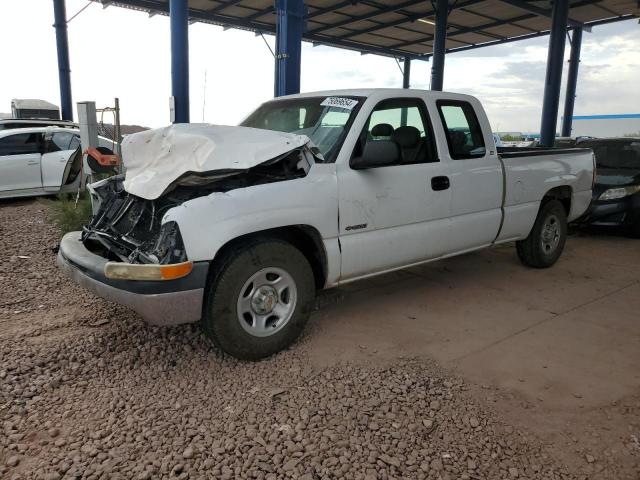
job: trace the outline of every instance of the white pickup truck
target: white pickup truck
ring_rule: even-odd
[[[167,325],[201,320],[206,333],[225,351],[241,359],[260,359],[294,343],[307,321],[317,290],[502,243],[516,241],[518,255],[525,265],[540,268],[552,266],[561,254],[567,234],[567,221],[578,217],[589,207],[594,176],[594,156],[589,149],[497,149],[485,112],[477,99],[466,95],[403,89],[370,89],[321,92],[282,97],[263,104],[237,127],[184,123],[128,136],[122,145],[127,177],[115,176],[89,186],[94,202],[94,217],[82,232],[72,232],[62,239],[57,261],[77,282],[101,296],[131,307],[150,323]]]

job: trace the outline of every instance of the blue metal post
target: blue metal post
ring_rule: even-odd
[[[411,64],[411,60],[409,57],[405,57],[404,59],[403,76],[403,88],[406,89],[410,88],[410,78]]]
[[[301,51],[302,36],[305,26],[305,8],[303,0],[275,0],[277,18],[276,23],[276,39],[274,97],[292,94],[300,93]]]
[[[571,136],[572,122],[576,93],[581,46],[583,29],[579,27],[573,30],[573,34],[571,40],[571,49],[565,99],[564,112],[562,130],[562,136],[567,137]]]
[[[444,73],[446,33],[447,29],[449,2],[448,0],[435,0],[435,7],[436,11],[435,22],[435,30],[433,48],[433,53],[431,75],[431,90],[442,91],[443,87],[443,77]]]
[[[61,115],[63,120],[73,120],[73,110],[71,89],[70,70],[66,14],[65,0],[53,0],[56,37],[57,52],[59,75],[59,81],[61,105]]]
[[[561,83],[564,54],[569,8],[569,0],[554,0],[553,5],[546,74],[541,124],[541,131],[540,144],[543,146],[553,146],[556,131]]]
[[[174,98],[174,104],[175,110],[174,123],[189,123],[189,58],[188,35],[188,0],[170,0],[169,4],[170,10],[171,54],[172,94]]]

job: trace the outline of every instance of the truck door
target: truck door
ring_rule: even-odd
[[[28,133],[16,133],[4,136],[0,140],[0,191],[29,190],[42,188],[41,171],[41,159],[42,133],[30,132]]]
[[[395,98],[381,101],[374,108],[361,132],[350,161],[337,164],[339,195],[339,233],[342,252],[341,281],[399,267],[440,256],[445,250],[451,192],[448,187],[447,168],[438,158],[431,125],[425,104],[421,98]],[[400,157],[397,163],[388,166],[358,170],[351,167],[354,158],[361,157],[367,142],[395,142],[399,147]]]
[[[444,131],[447,145],[441,145],[441,156],[447,156],[452,194],[451,205],[451,228],[447,242],[450,254],[489,245],[493,242],[499,230],[502,219],[503,175],[502,169],[493,140],[491,131],[484,131],[481,125],[488,126],[488,121],[481,108],[476,108],[468,101],[440,99],[435,102]],[[479,122],[479,115],[483,123]]]

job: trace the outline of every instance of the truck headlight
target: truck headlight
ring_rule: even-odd
[[[630,186],[609,189],[600,195],[599,200],[613,200],[623,198],[630,195],[640,192],[640,185],[634,185]]]

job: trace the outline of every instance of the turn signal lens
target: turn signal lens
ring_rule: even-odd
[[[189,261],[180,263],[164,265],[152,264],[133,264],[117,262],[109,262],[105,265],[104,270],[105,276],[111,279],[134,280],[144,280],[153,281],[178,279],[186,276],[193,270],[193,263]]]

